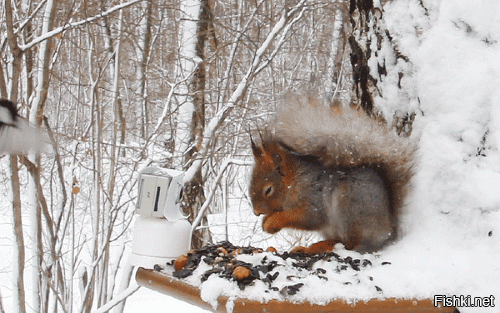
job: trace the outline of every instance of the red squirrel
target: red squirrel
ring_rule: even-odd
[[[397,238],[399,217],[413,176],[415,145],[407,138],[400,138],[383,124],[371,118],[366,114],[353,108],[330,107],[306,96],[287,97],[274,119],[260,135],[260,141],[250,140],[255,162],[252,172],[249,192],[254,212],[257,216],[263,214],[263,230],[273,234],[285,228],[319,231],[326,239],[307,248],[299,247],[294,250],[309,253],[315,253],[332,250],[335,244],[343,243],[346,249],[368,252],[379,250]]]

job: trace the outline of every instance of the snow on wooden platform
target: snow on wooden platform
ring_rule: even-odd
[[[265,252],[259,249],[250,247],[236,247],[226,242],[218,245],[211,245],[190,253],[175,270],[174,265],[157,266],[155,270],[138,269],[136,277],[139,284],[209,310],[220,312],[303,312],[330,312],[334,311],[349,312],[394,312],[403,310],[407,312],[453,312],[454,308],[436,308],[432,300],[412,298],[399,299],[385,295],[383,289],[377,286],[377,280],[370,275],[372,268],[391,266],[390,262],[378,259],[376,255],[361,255],[355,252],[349,251],[349,255],[340,255],[334,252],[309,255],[290,253]]]

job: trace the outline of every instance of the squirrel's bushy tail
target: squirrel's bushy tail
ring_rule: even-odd
[[[286,96],[284,102],[278,110],[275,120],[270,129],[273,137],[297,153],[316,157],[324,166],[337,166],[341,168],[347,168],[370,167],[377,171],[387,185],[393,214],[397,216],[404,202],[414,170],[414,157],[416,149],[416,144],[407,138],[401,138],[383,124],[371,118],[363,112],[350,108],[330,107],[324,104],[319,100],[306,96]]]

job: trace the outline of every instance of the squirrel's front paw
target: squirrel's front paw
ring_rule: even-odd
[[[263,230],[271,234],[277,233],[279,231],[284,227],[280,224],[279,218],[278,220],[275,215],[268,215],[264,217],[262,227],[263,225]]]

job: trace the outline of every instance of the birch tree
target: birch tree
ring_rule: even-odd
[[[25,298],[24,275],[25,251],[24,242],[23,225],[21,211],[21,201],[18,159],[16,155],[9,155],[9,161],[11,184],[10,198],[12,205],[12,214],[13,236],[15,244],[13,248],[12,273],[12,281],[14,282],[13,291],[13,298],[14,298],[12,311],[22,313],[26,312]],[[14,29],[13,14],[13,8],[10,0],[6,0],[4,3],[5,25],[7,34],[6,39],[8,45],[10,58],[5,65],[5,70],[2,70],[2,85],[7,87],[2,88],[2,96],[7,98],[14,99],[18,98],[18,84],[21,73],[22,51],[17,42],[17,36]],[[6,81],[10,82],[7,85]]]
[[[175,150],[182,155],[182,169],[187,170],[199,148],[204,128],[205,110],[204,96],[205,80],[204,54],[206,35],[208,31],[208,21],[209,13],[208,0],[186,0],[181,2],[180,10],[181,16],[178,68],[177,75],[182,82],[178,88],[178,96],[179,108],[175,142],[176,146]],[[196,216],[198,209],[204,201],[203,186],[201,174],[201,168],[198,168],[189,180],[185,181],[184,196],[184,211],[192,217]],[[201,247],[205,240],[195,236],[192,241],[193,247]]]
[[[345,61],[347,54],[347,35],[350,28],[348,22],[348,8],[347,4],[343,2],[339,2],[335,9],[335,14],[333,15],[332,28],[332,37],[330,51],[330,55],[327,64],[327,91],[330,103],[341,102],[340,92],[343,86],[346,82],[346,76],[349,77],[350,70],[345,65]]]
[[[42,261],[44,254],[41,231],[41,222],[42,218],[41,209],[38,203],[38,199],[43,197],[43,193],[40,188],[40,170],[41,164],[39,156],[30,153],[28,159],[32,165],[29,178],[30,189],[31,209],[30,215],[31,219],[31,237],[35,239],[35,243],[32,247],[32,307],[35,312],[40,312],[42,307],[46,307],[47,303],[41,303],[46,299],[45,295],[49,292],[47,284],[41,288],[40,270],[43,266]],[[33,125],[42,126],[42,117],[49,87],[49,80],[52,52],[52,40],[49,38],[39,44],[38,51],[38,58],[39,62],[36,92],[30,111],[29,120]],[[42,25],[42,36],[52,30],[57,1],[52,0],[48,0],[45,6]],[[54,263],[53,254],[49,253],[50,263]],[[51,245],[54,245],[54,238],[50,238]],[[51,252],[55,251],[53,246],[49,248]]]
[[[151,37],[151,18],[153,1],[143,1],[141,4],[141,18],[139,26],[138,39],[138,48],[137,48],[139,59],[139,69],[137,72],[137,79],[139,86],[137,91],[137,95],[141,105],[140,115],[136,117],[140,118],[141,137],[146,139],[148,135],[148,129],[147,129],[149,118],[148,120],[147,99],[147,66],[150,53]]]
[[[13,307],[13,312],[20,312],[21,313],[26,312],[24,281],[24,267],[25,257],[23,228],[23,224],[21,215],[21,211],[19,172],[17,156],[11,154],[10,159],[10,164],[11,190],[13,225],[15,244],[13,248],[12,279],[14,283],[13,296],[14,296]]]

